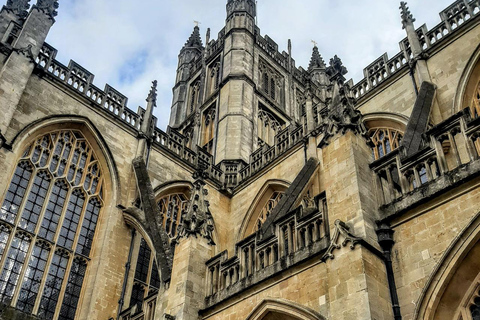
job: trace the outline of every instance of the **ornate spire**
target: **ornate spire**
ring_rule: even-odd
[[[405,29],[406,25],[409,24],[413,24],[414,21],[415,23],[415,20],[409,9],[407,5],[407,2],[403,2],[403,0],[400,4],[401,15],[403,28]]]
[[[186,210],[182,212],[182,223],[179,227],[177,236],[174,241],[178,243],[179,239],[183,238],[187,238],[190,236],[201,236],[208,240],[210,245],[215,245],[212,235],[214,228],[213,218],[209,210],[209,203],[206,199],[208,191],[205,187],[206,184],[204,180],[208,177],[208,174],[201,169],[197,170],[193,176],[194,180],[192,194]]]
[[[152,82],[152,86],[146,101],[149,102],[153,102],[154,106],[156,106],[157,92],[157,80],[155,80]]]
[[[341,80],[342,83],[345,79],[343,76],[348,72],[348,71],[344,65],[343,67],[343,64],[340,58],[336,55],[330,61],[330,65],[327,69],[327,73],[330,78],[332,81],[337,80]]]
[[[324,61],[320,54],[317,46],[315,45],[313,49],[312,55],[308,69],[308,71],[312,71],[314,69],[319,68],[324,69],[326,66]]]
[[[196,47],[200,48],[204,46],[203,45],[200,34],[198,25],[196,25],[192,33],[187,41],[184,46],[184,48],[189,47]]]
[[[30,7],[30,3],[29,5],[30,0],[8,0],[6,6],[5,5],[6,10],[10,11],[17,15],[17,16],[21,18],[25,18],[28,14],[28,11]]]
[[[58,14],[57,10],[59,7],[58,0],[37,0],[37,4],[36,7],[41,10],[48,14],[53,18]]]

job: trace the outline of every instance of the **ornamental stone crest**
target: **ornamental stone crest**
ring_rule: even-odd
[[[57,8],[58,10],[59,6],[58,0],[38,0],[37,3],[36,7],[41,10],[47,14],[52,18],[53,18],[58,15]]]
[[[209,192],[205,187],[205,180],[209,174],[201,169],[194,173],[194,180],[192,194],[186,209],[182,213],[182,224],[179,225],[177,236],[173,241],[174,243],[178,243],[181,238],[187,238],[191,236],[197,237],[200,236],[208,240],[209,245],[215,245],[213,238],[214,223],[213,218],[209,210],[209,202],[205,199]]]
[[[322,261],[326,261],[329,259],[334,259],[334,255],[333,252],[347,246],[348,243],[350,243],[350,249],[354,250],[357,243],[361,242],[362,239],[353,235],[350,231],[349,225],[340,220],[336,220],[334,224],[335,226],[335,230],[331,239],[331,242],[326,252],[321,258]],[[340,238],[344,238],[342,242],[340,242]]]
[[[8,0],[5,9],[12,12],[21,18],[25,18],[28,14],[28,11],[30,7],[30,3],[29,5],[30,0]]]

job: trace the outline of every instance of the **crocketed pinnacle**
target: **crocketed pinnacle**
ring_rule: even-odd
[[[191,35],[185,44],[184,47],[203,47],[203,45],[200,34],[199,30],[200,30],[198,26],[195,26],[193,31]]]
[[[147,98],[147,102],[153,102],[155,106],[156,102],[157,96],[157,80],[155,80],[152,82],[152,86],[151,89]]]
[[[30,3],[29,5],[30,0],[8,0],[5,9],[10,11],[12,12],[21,18],[24,18],[28,15],[28,11],[30,7]]]
[[[415,20],[409,9],[407,5],[407,2],[403,2],[403,0],[400,4],[401,15],[403,28],[405,28],[407,24],[414,24],[412,23],[416,21]]]
[[[320,54],[317,46],[314,46],[313,50],[312,55],[309,66],[308,71],[312,71],[314,69],[318,68],[325,69],[326,66],[324,61]]]

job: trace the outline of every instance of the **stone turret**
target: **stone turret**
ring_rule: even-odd
[[[227,14],[226,25],[226,32],[233,28],[245,28],[253,33],[255,23],[256,11],[256,2],[253,0],[228,0],[226,7]]]
[[[312,81],[320,85],[326,85],[327,83],[326,69],[326,65],[322,57],[319,52],[318,47],[315,45],[312,52],[312,55],[308,69],[309,73],[310,71]]]
[[[55,22],[54,18],[57,14],[58,4],[58,0],[38,0],[36,5],[32,6],[31,10],[25,15],[29,2],[25,0],[9,0],[6,6],[3,7],[0,16],[0,31],[3,31],[2,40],[2,44],[12,51],[5,58],[0,74],[0,108],[0,112],[3,116],[0,120],[0,135],[7,137],[2,139],[8,140],[12,137],[8,137],[8,128],[14,112],[18,104],[35,65],[35,60],[38,56],[50,29]]]
[[[173,98],[170,119],[170,126],[177,127],[187,118],[187,95],[188,83],[187,83],[191,76],[190,71],[192,65],[196,60],[201,58],[204,49],[200,34],[200,30],[198,26],[195,26],[192,33],[181,50],[178,59],[178,64],[176,81],[173,90]]]

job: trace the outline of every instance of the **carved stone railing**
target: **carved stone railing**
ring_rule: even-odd
[[[126,105],[128,99],[123,95],[107,84],[103,91],[97,87],[93,85],[94,75],[72,60],[67,67],[55,60],[57,50],[51,46],[45,43],[42,48],[36,61],[38,68],[42,69],[48,74],[73,90],[80,95],[86,98],[94,105],[105,111],[121,122],[137,130],[140,128],[142,120],[141,112],[137,113],[129,109]]]
[[[255,43],[269,56],[285,69],[288,70],[288,55],[286,52],[280,53],[278,50],[278,46],[272,39],[267,36],[263,37],[260,34],[258,29],[255,38]]]
[[[388,204],[406,197],[417,190],[436,183],[451,172],[455,172],[464,166],[475,161],[480,158],[480,118],[472,119],[469,109],[467,108],[426,132],[423,139],[423,149],[408,157],[403,154],[404,150],[402,147],[372,163],[371,168],[378,174],[378,182],[383,192],[383,203]]]
[[[270,238],[259,240],[255,233],[236,244],[235,256],[228,258],[226,251],[207,261],[207,274],[206,307],[211,306],[254,285],[314,256],[326,252],[329,246],[329,229],[327,221],[327,211],[325,193],[315,197],[315,207],[306,209],[301,206],[291,212],[287,215],[275,221],[275,234]]]
[[[436,26],[429,31],[424,24],[417,31],[422,47],[426,51],[435,47],[454,34],[473,18],[479,15],[480,9],[480,0],[474,0],[470,1],[462,0],[458,0],[440,13],[442,21]],[[355,97],[360,98],[371,92],[382,83],[408,66],[409,61],[413,58],[408,40],[405,38],[400,43],[401,52],[390,59],[386,53],[364,69],[364,78],[354,85],[352,89]]]
[[[150,295],[144,299],[143,303],[140,305],[133,306],[127,309],[120,313],[120,320],[152,320],[156,319],[155,316],[156,303],[157,297],[157,293]]]

